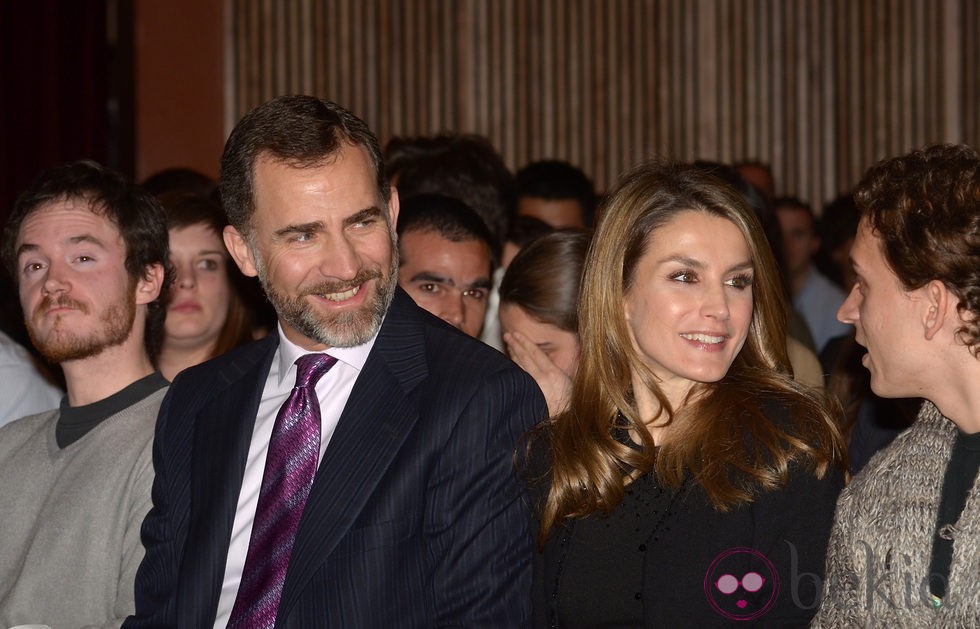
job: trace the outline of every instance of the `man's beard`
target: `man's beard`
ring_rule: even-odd
[[[86,336],[79,336],[69,330],[59,329],[55,320],[45,338],[41,338],[29,319],[25,322],[31,341],[45,359],[53,364],[86,359],[98,355],[108,348],[120,345],[127,340],[132,332],[136,313],[134,283],[124,299],[107,307],[100,317],[101,328],[91,332]],[[75,308],[87,315],[91,310],[88,306],[67,297],[62,297],[54,300],[46,296],[35,310],[33,318],[38,319],[52,306]]]
[[[274,288],[268,280],[266,270],[257,251],[253,249],[253,257],[259,281],[274,309],[283,320],[303,335],[328,347],[353,347],[367,342],[377,333],[384,316],[391,304],[397,283],[398,260],[393,250],[387,275],[380,268],[362,269],[349,283],[325,282],[305,288],[294,299]],[[375,293],[372,299],[355,311],[339,313],[320,313],[312,306],[306,297],[342,292],[370,281],[375,280]],[[362,286],[361,290],[368,290]]]

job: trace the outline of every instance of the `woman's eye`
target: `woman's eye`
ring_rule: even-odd
[[[211,259],[202,259],[198,264],[198,268],[202,270],[210,271],[214,271],[219,270],[220,266],[217,260]]]
[[[672,274],[669,277],[670,280],[686,283],[688,283],[696,281],[697,277],[695,274],[689,271],[680,271]]]
[[[752,286],[753,282],[753,277],[749,275],[739,275],[732,278],[725,283],[735,288],[742,289]]]

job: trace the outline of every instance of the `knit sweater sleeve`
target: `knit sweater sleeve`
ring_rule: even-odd
[[[859,515],[857,511],[858,504],[853,493],[849,486],[840,495],[829,541],[821,605],[810,627],[824,628],[864,626],[868,623],[866,606],[860,604],[859,595],[861,585],[858,575],[865,571],[865,566],[861,564],[861,556],[844,550],[854,548],[854,538],[855,522]]]

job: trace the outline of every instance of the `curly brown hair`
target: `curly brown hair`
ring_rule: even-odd
[[[907,291],[916,290],[934,279],[943,282],[960,300],[957,307],[964,323],[957,333],[975,357],[980,354],[980,156],[975,149],[964,145],[945,144],[929,146],[902,156],[881,161],[868,171],[855,190],[855,204],[874,232],[882,241],[885,260]]]

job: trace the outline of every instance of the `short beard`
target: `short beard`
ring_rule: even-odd
[[[398,259],[393,248],[387,275],[381,269],[361,269],[353,280],[344,283],[326,282],[305,289],[297,297],[292,298],[273,287],[269,281],[264,264],[257,250],[253,248],[252,253],[259,282],[278,315],[289,325],[308,338],[328,347],[352,347],[366,343],[377,334],[384,317],[390,307],[397,285]],[[373,300],[356,311],[329,315],[316,312],[307,300],[307,296],[342,292],[371,280],[376,280],[376,293]]]
[[[25,321],[29,336],[33,344],[47,361],[60,364],[65,362],[81,360],[97,356],[107,349],[124,343],[131,335],[135,321],[136,307],[133,282],[124,301],[112,305],[107,308],[100,319],[103,325],[101,329],[83,337],[66,330],[56,330],[53,325],[46,339],[40,338],[29,320]],[[90,309],[85,305],[65,297],[55,300],[45,297],[35,311],[34,319],[53,305],[66,306],[76,308],[87,314]]]

